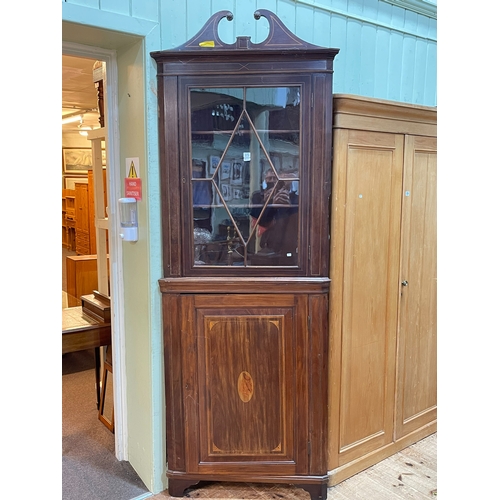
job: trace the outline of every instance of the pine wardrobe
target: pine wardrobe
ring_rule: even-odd
[[[334,142],[332,224],[329,362],[329,485],[334,485],[437,431],[437,216],[436,189],[437,169],[436,108],[335,93],[333,100],[333,128]]]

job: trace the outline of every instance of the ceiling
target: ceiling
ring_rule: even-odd
[[[93,67],[96,60],[64,55],[62,55],[62,116],[75,114],[88,110],[94,110],[84,114],[83,119],[83,123],[79,121],[62,125],[62,132],[65,133],[71,132],[76,133],[83,127],[99,128],[98,114],[97,109],[97,92],[94,86],[93,77]]]

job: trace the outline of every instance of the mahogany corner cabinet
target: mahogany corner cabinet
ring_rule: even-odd
[[[329,216],[332,158],[332,85],[333,61],[339,49],[323,48],[304,42],[288,30],[275,14],[267,10],[255,11],[254,19],[267,18],[270,33],[262,43],[253,44],[248,37],[238,37],[233,45],[223,43],[218,35],[219,23],[233,20],[232,12],[222,10],[211,17],[197,35],[179,48],[151,53],[157,64],[161,174],[164,277],[158,282],[162,293],[166,397],[167,474],[171,496],[182,496],[187,488],[201,481],[227,481],[294,484],[308,491],[313,500],[327,500],[327,394],[329,255]]]

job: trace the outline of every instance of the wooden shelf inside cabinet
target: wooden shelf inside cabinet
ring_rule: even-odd
[[[66,195],[65,198],[65,206],[66,214],[74,218],[75,214],[75,200],[76,198],[74,194],[72,195]],[[74,190],[67,190],[70,191],[74,192]]]
[[[89,195],[89,188],[88,183],[75,183],[75,227],[76,253],[79,255],[86,255],[91,253],[90,238],[90,231],[95,231],[93,221],[90,221],[90,200],[92,199]]]
[[[75,249],[75,191],[71,189],[62,189],[62,245],[69,250],[74,251]]]
[[[178,48],[152,53],[158,68],[159,127],[160,139],[164,279],[159,281],[162,295],[166,377],[168,478],[170,495],[181,496],[186,488],[202,480],[293,483],[307,490],[313,500],[326,500],[327,471],[326,444],[327,355],[329,282],[329,202],[331,191],[332,62],[339,49],[318,47],[297,38],[271,11],[260,9],[253,14],[256,22],[264,16],[269,23],[269,37],[256,45],[247,37],[238,37],[231,46],[219,40],[218,23],[232,20],[232,12],[222,10],[211,17],[197,35]]]
[[[97,214],[96,209],[95,201],[96,197],[101,196],[102,198],[102,206],[107,208],[107,195],[106,170],[102,170],[102,183],[103,191],[100,193],[96,191],[95,186],[94,173],[91,169],[88,173],[89,210],[89,251],[92,255],[97,252],[97,241],[96,234],[97,230],[95,220],[96,222],[96,218],[103,218],[105,213]],[[107,230],[105,234],[106,240],[106,251],[109,251],[108,233]]]

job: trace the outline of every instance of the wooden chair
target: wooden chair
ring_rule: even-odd
[[[114,433],[114,406],[111,402],[111,416],[109,417],[105,415],[105,407],[106,395],[108,380],[108,374],[111,374],[112,378],[112,348],[110,344],[106,349],[106,354],[103,369],[102,385],[101,390],[99,405],[98,418],[110,431]]]

